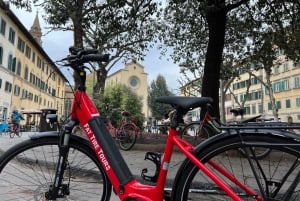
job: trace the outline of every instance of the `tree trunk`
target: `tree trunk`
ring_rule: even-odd
[[[220,117],[219,106],[219,95],[220,71],[222,60],[222,56],[224,45],[225,34],[226,20],[226,12],[225,8],[217,8],[207,11],[206,15],[208,24],[209,32],[209,38],[206,56],[204,72],[202,87],[202,97],[212,97],[214,101],[213,103],[214,113],[213,115],[218,118]],[[201,117],[203,119],[205,111],[201,110]]]
[[[269,92],[269,98],[271,103],[272,109],[272,113],[274,117],[274,119],[277,123],[278,119],[278,113],[276,104],[273,91],[270,79],[271,73],[270,71],[269,74],[266,70],[266,79]]]
[[[224,81],[222,80],[220,80],[220,115],[221,113],[220,118],[221,122],[225,123],[226,122],[226,118],[225,103],[226,91],[224,89]]]
[[[79,0],[77,1],[76,2],[76,9],[71,17],[73,23],[74,29],[74,47],[83,47],[83,35],[82,18],[82,12],[83,8],[84,0]],[[77,75],[74,71],[73,75],[75,86],[75,88],[76,90],[79,86],[79,75]]]
[[[105,86],[105,82],[107,77],[107,74],[108,72],[104,66],[101,66],[101,64],[99,64],[99,68],[96,72],[96,82],[93,88],[93,99],[96,100],[100,100],[100,99],[103,95]]]

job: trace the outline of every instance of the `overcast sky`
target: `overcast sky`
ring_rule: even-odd
[[[168,87],[174,92],[172,93],[178,94],[179,85],[177,81],[180,77],[178,65],[174,64],[166,58],[159,59],[160,55],[158,50],[152,49],[147,55],[143,61],[137,61],[142,65],[143,65],[146,73],[148,73],[148,83],[155,79],[161,73],[166,79]],[[42,45],[45,51],[54,62],[62,58],[68,54],[68,49],[73,43],[73,36],[71,32],[52,32],[47,34],[46,35],[47,30],[45,29],[47,26],[44,21],[41,14],[39,14],[39,19],[43,34],[46,34],[42,38]],[[24,10],[17,9],[11,5],[11,8],[15,14],[23,24],[29,31],[32,25],[37,12],[35,8],[30,14]],[[109,73],[110,74],[124,67],[124,64],[118,63],[112,69]],[[70,72],[66,70],[62,70],[66,75],[67,78],[71,78],[72,76]]]

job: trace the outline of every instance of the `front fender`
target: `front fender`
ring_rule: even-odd
[[[47,131],[45,132],[37,132],[33,133],[28,136],[30,140],[35,140],[40,138],[53,137],[60,137],[60,135],[59,131]],[[70,137],[71,140],[74,140],[86,145],[92,149],[91,145],[87,138],[73,134],[71,134]]]
[[[59,136],[59,132],[57,131],[47,131],[45,132],[36,132],[28,135],[29,138],[33,140],[36,139],[44,137],[52,137]]]

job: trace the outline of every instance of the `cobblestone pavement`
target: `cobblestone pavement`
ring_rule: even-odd
[[[146,143],[147,139],[146,137],[145,141],[138,140],[136,145],[134,146],[132,150],[128,151],[121,151],[121,152],[131,171],[136,178],[141,182],[141,172],[144,168],[148,168],[149,176],[153,175],[155,171],[155,165],[148,160],[144,160],[145,156],[145,153],[149,151],[160,152],[164,149],[162,141],[156,140],[151,140],[152,143]],[[167,178],[168,182],[167,183],[167,187],[171,187],[172,180],[175,176],[177,171],[185,157],[179,152],[175,151],[171,160],[170,167]],[[28,139],[28,135],[32,133],[23,133],[22,137],[16,137],[12,139],[7,135],[0,136],[0,154],[8,149],[12,146],[24,140]],[[251,172],[250,166],[245,166],[242,164],[247,164],[245,161],[245,163],[241,160],[237,160],[236,163],[233,159],[229,165],[236,170],[235,175],[237,175]],[[226,166],[223,162],[227,161],[221,154],[219,159],[222,165]],[[112,193],[111,201],[115,201],[119,199]],[[266,163],[261,163],[261,165],[269,167],[269,164],[267,160]],[[290,163],[289,158],[285,158],[286,164]],[[273,153],[277,156],[277,152]],[[290,167],[289,164],[285,166]],[[267,170],[264,166],[263,169]],[[249,178],[250,184],[251,182]]]
[[[157,141],[153,140],[154,144],[148,144],[144,141],[140,144],[136,143],[132,150],[128,151],[121,151],[121,152],[131,171],[136,178],[140,181],[142,181],[141,177],[141,173],[142,169],[147,168],[148,170],[148,174],[152,176],[155,171],[155,167],[154,163],[153,163],[148,160],[144,160],[146,152],[151,151],[158,152],[162,152],[164,147],[161,141]],[[28,136],[33,133],[27,132],[23,132],[21,137],[16,136],[12,139],[7,135],[4,134],[0,136],[0,155],[4,151],[8,150],[12,146],[24,140],[28,139]],[[184,160],[184,156],[180,153],[175,151],[173,155],[171,164],[170,165],[170,169],[168,173],[168,186],[171,186],[172,180],[175,176],[177,171],[180,166],[181,162]],[[119,200],[112,192],[112,201]]]

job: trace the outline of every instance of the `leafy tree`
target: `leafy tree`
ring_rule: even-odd
[[[102,99],[100,107],[101,114],[104,116],[109,116],[111,119],[114,126],[117,126],[122,117],[121,114],[122,111],[128,111],[130,114],[130,118],[134,120],[140,128],[142,126],[145,118],[142,112],[142,108],[143,104],[142,102],[142,98],[140,97],[133,91],[128,87],[124,85],[118,84],[114,84],[116,85],[111,85],[107,86]]]
[[[273,40],[279,47],[285,50],[291,50],[290,47],[294,47],[298,51],[288,51],[290,57],[299,58],[299,39],[300,28],[299,17],[300,5],[298,1],[275,1],[263,0],[259,1],[241,0],[228,1],[224,0],[184,1],[170,0],[165,11],[165,23],[162,27],[161,38],[164,42],[174,50],[172,57],[176,63],[182,63],[193,71],[195,69],[203,68],[202,96],[208,96],[214,99],[215,116],[219,116],[219,85],[220,79],[224,79],[221,73],[232,69],[221,69],[223,59],[229,57],[233,58],[235,62],[237,62],[251,56],[256,52],[263,52],[265,41],[269,40],[268,34],[276,33],[276,40]]]
[[[74,34],[74,47],[82,47],[85,45],[98,49],[102,53],[110,53],[111,57],[109,62],[104,64],[100,63],[97,64],[96,81],[93,96],[96,101],[103,92],[107,75],[116,62],[122,60],[126,61],[131,59],[142,60],[148,48],[152,46],[155,35],[157,33],[156,24],[160,16],[159,7],[159,3],[148,0],[141,1],[137,0],[130,1],[120,0],[107,1],[87,0],[47,0],[43,1],[33,0],[25,0],[21,1],[13,1],[13,3],[23,7],[30,7],[33,2],[45,10],[44,18],[49,25],[50,31],[72,31]],[[75,85],[78,86],[78,78],[74,73]]]
[[[161,119],[166,113],[170,112],[172,108],[168,105],[166,104],[158,103],[154,100],[158,97],[165,96],[170,96],[174,95],[167,87],[166,81],[163,75],[158,75],[156,79],[151,82],[149,90],[148,99],[148,105],[152,113],[152,116],[157,119]]]

